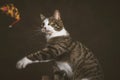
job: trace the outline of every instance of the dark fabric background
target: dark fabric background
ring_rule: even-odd
[[[73,38],[80,41],[91,49],[98,58],[102,66],[105,76],[105,80],[119,80],[119,71],[120,65],[119,61],[120,61],[119,57],[120,55],[118,51],[119,51],[119,44],[118,46],[119,40],[119,27],[118,18],[119,6],[118,2],[111,0],[106,0],[102,1],[96,0],[18,0],[0,0],[0,6],[1,6],[8,3],[14,3],[19,10],[21,15],[21,21],[14,26],[13,28],[8,28],[9,24],[14,21],[11,17],[8,16],[1,12],[0,13],[0,47],[1,52],[0,53],[0,73],[0,80],[34,80],[32,79],[40,80],[40,75],[43,74],[51,74],[51,66],[49,66],[53,63],[45,64],[40,64],[35,66],[33,65],[26,69],[22,70],[17,70],[16,67],[16,62],[20,59],[26,55],[36,51],[39,49],[43,48],[45,44],[45,40],[44,36],[40,31],[40,21],[39,14],[41,13],[48,17],[52,15],[55,9],[59,9],[60,10],[62,19],[64,23],[65,27],[70,33],[72,37]]]

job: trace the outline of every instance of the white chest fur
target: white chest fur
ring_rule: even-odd
[[[54,37],[63,36],[68,36],[69,35],[65,29],[60,30],[62,31],[53,31],[51,35],[46,35],[47,40],[48,40]]]

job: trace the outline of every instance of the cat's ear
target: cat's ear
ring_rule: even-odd
[[[61,18],[59,10],[55,10],[54,13],[54,17],[56,20],[60,20]]]
[[[42,20],[46,19],[44,18],[46,17],[42,14],[40,14],[41,21]]]

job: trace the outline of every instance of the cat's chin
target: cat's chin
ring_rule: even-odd
[[[45,30],[46,35],[52,35],[52,32],[48,30]]]
[[[49,36],[53,35],[52,34],[52,32],[46,32],[45,34]]]
[[[52,32],[48,31],[46,31],[42,33],[46,33],[44,34],[51,36],[52,34]]]
[[[41,31],[47,35],[51,35],[53,33],[50,31],[45,29],[41,29]]]

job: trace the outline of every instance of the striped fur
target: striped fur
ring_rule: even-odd
[[[26,57],[33,61],[38,60],[40,61],[53,60],[55,61],[55,65],[52,65],[55,67],[54,71],[56,72],[65,71],[65,73],[67,77],[68,78],[56,79],[54,80],[103,80],[103,77],[99,62],[98,61],[97,59],[91,51],[81,43],[79,41],[75,41],[69,36],[71,35],[62,35],[60,36],[61,35],[53,37],[48,40],[47,39],[47,44],[45,48],[29,55]],[[61,20],[56,20],[56,22],[55,19],[50,17],[49,19],[49,23],[47,24],[50,24],[52,20],[52,22],[53,22],[51,26],[54,28],[53,26],[56,24],[59,24],[59,29],[57,30],[58,32],[62,30],[64,28],[63,24]],[[56,23],[54,23],[55,21]],[[44,25],[43,26],[44,28]]]

